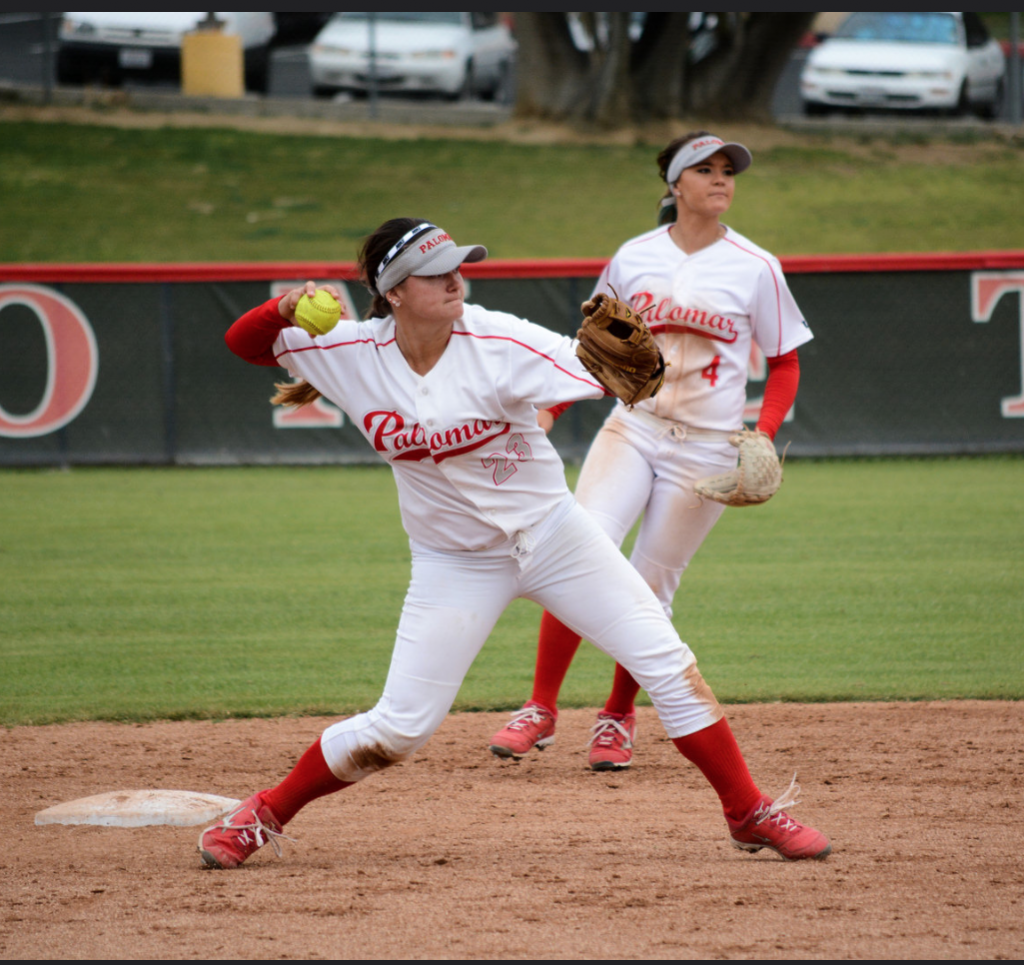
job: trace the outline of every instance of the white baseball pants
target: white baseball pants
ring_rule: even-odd
[[[586,508],[618,547],[643,513],[643,519],[629,560],[655,594],[668,616],[672,617],[672,603],[685,569],[725,509],[723,504],[696,496],[693,483],[705,477],[726,472],[736,466],[737,450],[727,442],[727,432],[706,436],[638,410],[629,411],[618,405],[612,411],[588,450],[576,488],[576,500]]]
[[[409,756],[424,744],[446,717],[468,670],[503,611],[517,596],[534,600],[628,669],[649,695],[670,738],[684,736],[712,725],[724,714],[697,670],[694,655],[680,638],[650,588],[585,510],[569,495],[543,522],[490,550],[463,553],[441,552],[412,543],[412,574],[383,695],[373,709],[327,727],[320,743],[329,767],[340,780],[353,782]]]

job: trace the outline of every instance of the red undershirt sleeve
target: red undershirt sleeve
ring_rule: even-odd
[[[554,420],[556,420],[570,407],[575,403],[570,401],[549,407],[547,411],[551,413]]]
[[[773,439],[787,414],[795,401],[799,382],[799,364],[797,350],[795,349],[787,353],[767,360],[769,371],[764,393],[757,429],[766,433]]]
[[[252,309],[232,324],[225,336],[225,341],[229,349],[235,354],[246,361],[256,365],[275,366],[281,364],[274,358],[273,345],[280,331],[290,326],[291,322],[281,316],[278,310],[279,297],[275,297],[267,302]]]

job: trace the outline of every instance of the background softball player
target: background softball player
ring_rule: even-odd
[[[506,606],[517,596],[536,600],[629,668],[649,693],[671,739],[704,772],[722,800],[734,845],[749,850],[771,847],[787,859],[827,856],[831,847],[823,834],[790,819],[782,807],[795,803],[796,783],[775,803],[757,789],[715,698],[652,591],[566,488],[563,465],[537,420],[537,409],[605,393],[577,360],[573,341],[522,319],[463,303],[462,261],[484,258],[483,247],[458,247],[443,230],[415,219],[388,221],[366,241],[359,262],[375,296],[369,321],[342,320],[330,334],[313,337],[291,323],[302,288],[253,310],[233,325],[226,340],[233,351],[255,364],[282,365],[309,385],[285,388],[285,401],[322,394],[343,409],[394,471],[404,526],[410,537],[412,573],[383,696],[372,710],[329,726],[278,786],[252,795],[222,822],[200,834],[199,848],[204,866],[236,867],[268,839],[273,841],[302,805],[406,758],[422,746],[445,718],[471,663]]]
[[[767,356],[769,372],[757,428],[773,438],[795,399],[799,378],[797,347],[813,337],[790,292],[777,259],[719,221],[732,203],[735,176],[751,165],[751,154],[745,147],[700,130],[670,142],[658,155],[659,171],[668,188],[662,203],[662,226],[624,243],[601,275],[596,291],[614,290],[646,319],[668,363],[665,386],[657,396],[630,409],[617,404],[594,440],[581,472],[575,496],[618,546],[643,513],[631,560],[671,618],[673,598],[685,568],[724,510],[723,504],[695,496],[694,482],[734,467],[737,451],[726,440],[742,424],[752,340]],[[553,742],[559,691],[581,637],[547,611],[542,618],[532,699],[492,738],[490,750],[501,757],[517,757]],[[623,769],[631,764],[636,731],[634,701],[640,685],[622,664],[616,666],[612,692],[593,729],[589,761],[594,769]]]

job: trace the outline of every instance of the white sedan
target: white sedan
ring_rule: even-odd
[[[335,14],[314,40],[308,56],[315,95],[328,96],[341,91],[368,91],[373,70],[379,91],[430,92],[454,98],[479,94],[492,98],[506,85],[517,45],[508,29],[493,12],[407,12],[375,14],[372,21],[367,13],[344,12]]]
[[[182,37],[210,15],[203,12],[67,12],[63,13],[58,36],[56,73],[58,84],[73,85],[97,82],[114,85],[133,79],[163,77],[172,79],[176,86],[180,84]],[[227,33],[238,35],[244,52],[245,87],[250,91],[267,93],[271,42],[276,30],[273,14],[269,12],[221,12],[214,14]]]
[[[997,117],[1003,101],[1006,68],[1002,47],[992,38],[975,12],[891,13],[856,12],[844,21],[836,33],[811,52],[801,74],[800,88],[805,114],[821,114],[835,108],[935,109],[963,113],[972,110],[986,117]]]

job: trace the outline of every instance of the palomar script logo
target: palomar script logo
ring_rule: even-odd
[[[738,337],[737,323],[730,317],[696,308],[677,305],[669,298],[657,300],[651,291],[640,291],[633,295],[631,301],[634,311],[641,314],[654,335],[665,332],[691,332],[706,338],[727,343],[734,343]]]
[[[392,461],[416,461],[431,457],[436,462],[477,449],[510,432],[510,424],[479,419],[442,430],[430,432],[420,423],[408,425],[401,414],[393,410],[375,410],[364,415],[363,424],[376,451]]]

